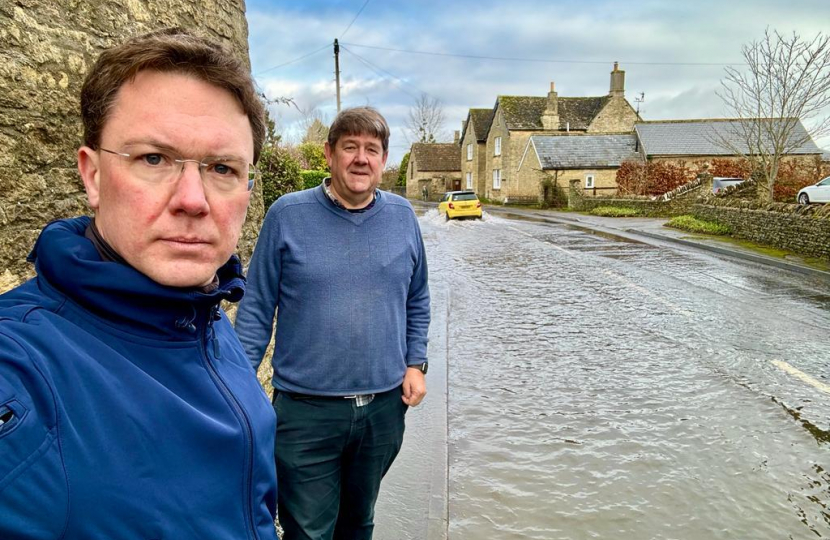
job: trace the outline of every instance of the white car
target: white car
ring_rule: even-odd
[[[803,188],[797,193],[797,200],[799,204],[805,205],[818,202],[825,203],[830,202],[830,176],[828,176],[817,183],[817,184]]]

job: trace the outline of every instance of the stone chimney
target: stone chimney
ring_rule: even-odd
[[[458,142],[459,144],[460,137],[460,133],[462,133],[458,130],[455,130],[454,132],[454,136],[453,143],[457,144]]]
[[[624,97],[625,71],[618,69],[618,62],[614,62],[614,66],[610,76],[610,87],[609,96],[616,97],[614,96]]]
[[[551,82],[547,105],[542,115],[541,120],[544,130],[559,130],[558,100],[558,96],[555,90],[555,83]]]

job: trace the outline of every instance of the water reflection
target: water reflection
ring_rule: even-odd
[[[830,536],[827,440],[815,436],[804,423],[826,430],[830,397],[774,368],[770,360],[783,359],[820,378],[828,375],[830,312],[810,280],[701,256],[591,234],[561,226],[505,220],[485,215],[483,222],[445,222],[430,211],[421,219],[430,259],[431,279],[453,291],[449,314],[450,538],[498,538],[733,539],[823,538]]]

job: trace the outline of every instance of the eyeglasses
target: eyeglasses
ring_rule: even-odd
[[[238,159],[219,157],[205,157],[201,159],[185,159],[171,150],[157,148],[151,145],[127,145],[119,152],[103,148],[101,151],[120,157],[122,162],[133,177],[150,184],[167,184],[176,182],[181,176],[185,163],[192,162],[198,165],[201,178],[206,189],[227,194],[243,191],[251,191],[260,174],[254,165]]]

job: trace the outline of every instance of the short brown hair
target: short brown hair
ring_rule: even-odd
[[[225,89],[235,96],[249,119],[254,143],[254,164],[258,159],[265,137],[265,109],[262,101],[257,93],[249,70],[228,50],[217,42],[194,35],[180,28],[168,28],[132,38],[122,44],[106,50],[100,55],[85,80],[81,92],[81,111],[84,129],[84,144],[94,149],[99,147],[102,131],[118,92],[122,85],[135,78],[140,71],[149,70],[182,73],[193,76],[209,84]]]
[[[334,149],[339,138],[345,135],[367,135],[376,137],[381,140],[384,153],[388,153],[390,129],[383,116],[375,109],[371,107],[356,107],[342,110],[336,117],[329,130],[327,142]]]

